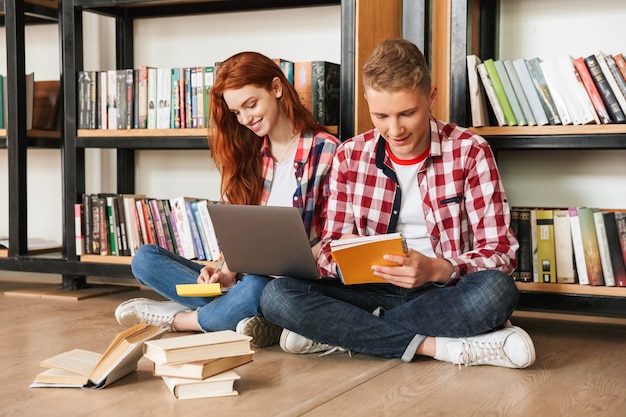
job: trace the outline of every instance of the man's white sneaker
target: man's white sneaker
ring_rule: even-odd
[[[481,335],[457,339],[457,341],[447,343],[448,352],[452,362],[460,366],[489,365],[513,368],[525,368],[533,364],[535,360],[535,349],[531,338],[524,330],[516,326],[507,326],[502,329]]]
[[[237,324],[236,329],[237,333],[252,337],[250,343],[254,346],[260,348],[272,346],[278,343],[283,329],[279,326],[272,323],[264,317],[258,316],[244,318]]]
[[[303,354],[323,352],[322,356],[334,353],[350,352],[344,348],[316,342],[289,330],[284,329],[281,334],[279,343],[282,350],[289,353]]]
[[[172,323],[177,313],[191,310],[187,307],[171,301],[160,301],[143,298],[135,298],[122,303],[115,309],[115,317],[119,324],[125,327],[130,327],[144,321],[148,324],[160,327],[168,331],[173,331]]]

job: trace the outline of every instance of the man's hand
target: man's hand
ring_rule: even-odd
[[[448,281],[454,271],[453,265],[443,259],[428,257],[410,248],[407,256],[387,255],[383,256],[385,260],[399,264],[396,266],[384,266],[376,265],[371,268],[375,275],[386,280],[390,283],[397,286],[405,288],[416,288],[430,282],[444,283]]]

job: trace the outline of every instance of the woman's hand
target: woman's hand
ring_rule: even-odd
[[[198,277],[197,282],[200,283],[220,283],[222,287],[228,288],[232,286],[235,280],[237,274],[230,271],[225,263],[224,263],[221,269],[218,270],[215,266],[206,266],[202,268]]]

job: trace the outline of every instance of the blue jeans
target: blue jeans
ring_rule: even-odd
[[[455,286],[441,287],[430,284],[414,289],[406,289],[387,284],[376,284],[345,286],[338,281],[332,280],[308,281],[291,278],[277,278],[266,286],[261,297],[261,308],[266,318],[278,325],[318,342],[346,348],[353,351],[389,358],[401,358],[407,362],[413,359],[416,349],[428,336],[465,337],[479,334],[493,329],[505,323],[517,304],[519,293],[511,277],[499,271],[487,270],[466,275]]]
[[[273,278],[257,275],[247,275],[225,294],[217,297],[181,297],[177,295],[175,285],[180,284],[195,284],[203,265],[179,256],[156,245],[147,244],[141,246],[133,257],[131,267],[133,274],[139,282],[149,287],[170,300],[193,309],[197,309],[199,325],[204,331],[235,330],[237,323],[244,318],[260,315],[259,298],[265,286]]]

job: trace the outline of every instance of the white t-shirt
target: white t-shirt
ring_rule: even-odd
[[[293,156],[295,156],[295,150],[294,155],[290,158],[283,162],[274,164],[274,169],[272,183],[269,196],[266,205],[271,206],[282,206],[293,207],[293,197],[297,186]]]

